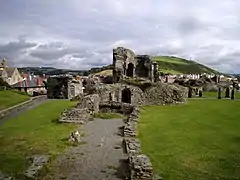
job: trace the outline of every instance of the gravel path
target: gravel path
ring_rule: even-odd
[[[51,173],[44,179],[50,179],[85,180],[113,180],[126,179],[126,160],[127,158],[124,154],[122,147],[121,127],[125,124],[122,119],[116,119],[106,120],[96,119],[93,121],[91,121],[84,125],[79,129],[79,132],[84,133],[84,137],[82,138],[83,144],[73,147],[69,148],[65,153],[61,155],[52,163],[51,167]]]
[[[22,114],[25,112],[35,108],[40,105],[47,101],[49,101],[49,98],[48,100],[46,96],[45,98],[37,99],[33,100],[29,106],[23,107],[17,110],[12,111],[11,114],[8,115],[0,119],[0,126],[5,122],[8,120],[9,120]]]

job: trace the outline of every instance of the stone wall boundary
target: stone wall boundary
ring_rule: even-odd
[[[25,101],[19,104],[13,106],[6,109],[4,109],[0,111],[0,120],[11,113],[11,112],[20,110],[21,109],[25,107],[30,106],[32,102],[39,99],[44,99],[48,97],[45,95],[40,95],[42,96],[38,96],[30,98],[30,100]]]
[[[149,157],[146,155],[142,153],[140,141],[137,138],[137,124],[140,111],[139,107],[135,106],[134,105],[132,113],[128,116],[125,125],[123,129],[123,142],[125,150],[128,155],[128,163],[130,174],[130,180],[154,180],[161,179],[160,177],[156,178],[153,171],[153,166]]]

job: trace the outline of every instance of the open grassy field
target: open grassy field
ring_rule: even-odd
[[[182,58],[165,56],[157,56],[152,59],[158,63],[160,72],[164,73],[177,74],[183,74],[200,73],[218,73],[218,72],[204,65],[197,63],[193,61],[187,60]]]
[[[17,92],[9,90],[0,90],[0,110],[13,106],[17,104],[21,103],[30,99],[30,96],[23,94],[21,94]]]
[[[31,110],[20,116],[10,120],[3,124],[0,128],[0,170],[6,173],[11,174],[16,174],[22,172],[26,169],[28,165],[28,161],[27,157],[31,155],[38,154],[50,155],[54,157],[56,155],[66,148],[68,144],[65,140],[69,135],[72,130],[76,128],[76,125],[62,124],[57,123],[57,119],[62,111],[67,108],[74,105],[77,102],[73,102],[64,100],[52,100],[54,101],[49,101],[32,110]]]
[[[154,165],[156,172],[166,180],[235,180],[240,179],[240,123],[239,119],[240,115],[240,101],[222,100],[209,100],[192,100],[186,105],[159,106],[145,107],[141,110],[140,121],[138,125],[138,135],[140,139],[144,153],[146,153],[151,159]]]
[[[218,92],[203,92],[203,97],[208,98],[217,98],[218,96]],[[239,91],[235,91],[235,97],[236,99],[240,99],[240,92]],[[221,97],[224,98],[225,98],[225,92],[222,92],[222,93]],[[231,98],[231,93],[230,96]]]

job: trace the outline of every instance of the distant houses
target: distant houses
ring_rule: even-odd
[[[6,65],[6,61],[7,60],[3,59],[0,65],[0,78],[2,79],[10,85],[10,86],[15,84],[23,80],[23,79],[17,68],[9,67]]]
[[[8,83],[12,88],[25,92],[31,95],[46,94],[45,84],[44,83],[44,79],[38,76],[27,74],[22,73],[21,75],[17,68],[9,67],[8,67],[5,59],[3,59],[0,64],[0,78],[4,81]]]
[[[25,74],[23,80],[11,86],[13,87],[13,88],[18,90],[21,91],[28,93],[28,94],[36,96],[36,95],[43,94],[47,94],[44,82],[44,79],[38,76],[31,75]]]

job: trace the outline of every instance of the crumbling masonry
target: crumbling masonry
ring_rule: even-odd
[[[119,48],[113,49],[113,66],[114,66],[113,70],[113,74],[114,82],[119,82],[120,79],[125,76],[129,77],[138,78],[142,78],[150,80],[152,82],[157,82],[159,77],[158,70],[158,64],[149,57],[151,56],[145,55],[135,55],[133,51],[122,47],[117,47]]]

